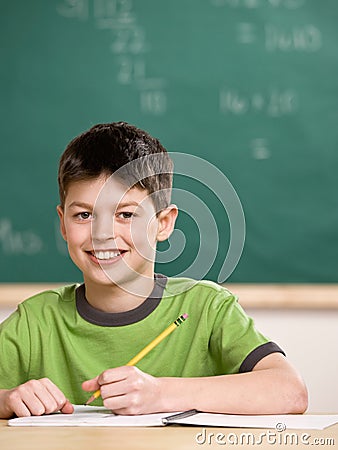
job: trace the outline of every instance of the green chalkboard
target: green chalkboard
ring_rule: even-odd
[[[56,208],[58,201],[56,178],[58,159],[69,140],[95,123],[124,120],[143,128],[160,139],[169,151],[177,155],[174,200],[182,210],[171,242],[160,246],[157,270],[168,275],[188,275],[220,281],[245,282],[338,282],[338,4],[336,0],[32,0],[0,1],[1,77],[0,85],[1,141],[0,282],[64,282],[81,280],[81,275],[68,258],[65,244],[59,235]],[[234,191],[238,196],[245,216],[246,233],[243,251],[238,264],[243,236],[243,223]],[[225,271],[223,266],[233,239],[238,255],[232,255]],[[179,158],[183,153],[196,157],[195,163]]]

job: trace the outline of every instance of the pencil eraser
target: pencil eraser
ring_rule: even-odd
[[[189,314],[185,313],[181,316],[185,319],[189,316],[187,315]]]

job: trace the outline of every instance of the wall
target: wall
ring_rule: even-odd
[[[247,309],[248,314],[254,318],[258,328],[281,346],[286,353],[288,358],[301,373],[307,385],[309,393],[309,412],[327,412],[336,413],[338,409],[338,386],[337,382],[338,368],[338,310],[296,310]]]

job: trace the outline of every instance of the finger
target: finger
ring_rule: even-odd
[[[137,368],[133,366],[122,366],[115,368],[109,369],[101,373],[98,378],[98,382],[101,386],[105,384],[112,383],[124,380],[131,376],[132,376],[137,372],[139,372]]]
[[[120,395],[122,396],[109,397],[103,400],[103,404],[105,408],[109,409],[113,412],[119,415],[121,410],[127,408],[129,405],[127,395]]]
[[[114,397],[118,396],[125,395],[134,389],[133,383],[130,383],[128,379],[124,379],[124,380],[112,382],[112,383],[105,384],[100,387],[101,396],[103,400],[109,397]]]
[[[104,400],[104,406],[109,409],[116,414],[129,415],[135,415],[143,413],[141,409],[142,405],[140,401],[140,397],[133,394],[128,394],[114,397],[110,397]]]
[[[20,403],[16,403],[14,407],[13,408],[13,413],[18,417],[29,417],[32,415],[30,411],[26,405],[21,401]]]
[[[84,381],[82,384],[82,388],[84,391],[91,392],[96,390],[100,388],[100,386],[98,382],[98,376],[93,379]]]
[[[63,406],[60,411],[65,414],[72,414],[74,411],[74,407],[69,401],[68,399],[65,404]]]
[[[12,411],[16,416],[21,417],[27,417],[31,416],[31,412],[30,411],[22,400],[20,393],[19,393],[17,388],[8,392],[8,397],[6,402],[10,411]]]
[[[30,411],[30,415],[39,416],[45,413],[45,407],[39,397],[43,398],[43,394],[40,392],[38,397],[37,392],[39,389],[37,380],[30,380],[30,382],[26,383],[27,386],[24,385],[20,386],[20,394],[22,402],[26,405],[27,409]],[[27,384],[33,382],[29,385]]]
[[[41,384],[44,388],[46,392],[43,392],[43,398],[40,398],[38,393],[37,395],[45,406],[45,413],[48,414],[58,411],[66,404],[67,400],[63,393],[52,381],[47,378],[43,378],[39,380]]]

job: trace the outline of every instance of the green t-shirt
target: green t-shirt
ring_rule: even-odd
[[[12,388],[29,380],[47,377],[53,381],[74,404],[83,404],[88,398],[88,393],[82,391],[81,383],[96,376],[106,369],[124,365],[183,313],[187,313],[189,318],[137,364],[139,369],[154,376],[183,377],[212,376],[250,371],[260,359],[273,352],[283,352],[280,348],[256,330],[252,320],[245,314],[234,296],[226,289],[212,282],[191,280],[186,278],[168,278],[156,274],[153,293],[138,307],[123,313],[106,313],[93,308],[85,299],[85,285],[73,285],[40,293],[19,304],[18,309],[0,325],[0,388]],[[94,404],[102,404],[100,398]]]

